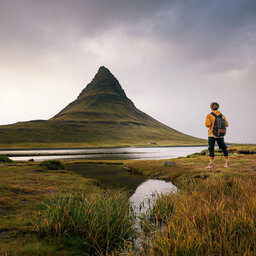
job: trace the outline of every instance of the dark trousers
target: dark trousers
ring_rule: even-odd
[[[214,150],[215,142],[216,140],[219,148],[220,150],[221,148],[224,154],[224,156],[228,156],[227,146],[226,145],[224,141],[224,138],[222,137],[218,138],[212,137],[208,137],[208,142],[210,157],[214,157]]]

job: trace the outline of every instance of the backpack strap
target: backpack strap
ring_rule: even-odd
[[[209,113],[215,117],[217,117],[217,115],[213,112]]]
[[[209,113],[212,114],[215,118],[220,117],[218,118],[222,118],[222,114],[221,113],[218,117],[214,112]]]

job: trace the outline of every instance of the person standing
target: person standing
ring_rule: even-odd
[[[224,119],[226,123],[226,127],[228,127],[228,122],[225,117],[226,116],[222,115],[220,111],[218,111],[220,105],[216,102],[212,102],[210,106],[212,112],[206,116],[205,126],[210,129],[208,129],[208,143],[209,149],[208,147],[210,158],[210,162],[208,166],[204,169],[210,169],[215,168],[214,157],[214,149],[215,143],[216,141],[219,147],[223,152],[225,159],[225,163],[224,167],[229,169],[230,165],[230,160],[229,162],[227,147],[224,141],[224,137],[222,136],[218,137],[214,135],[213,130],[215,122],[215,119],[219,116]]]

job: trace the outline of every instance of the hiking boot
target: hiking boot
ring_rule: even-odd
[[[204,168],[206,169],[214,169],[215,168],[215,164],[210,163],[207,167]]]
[[[224,168],[230,168],[230,163],[231,162],[227,161],[224,166]]]

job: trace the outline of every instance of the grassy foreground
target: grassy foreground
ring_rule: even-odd
[[[256,255],[256,151],[256,146],[231,147],[231,168],[227,169],[223,168],[224,158],[219,155],[217,158],[217,169],[205,171],[203,167],[207,165],[207,158],[204,151],[200,154],[194,154],[189,157],[175,159],[172,166],[164,166],[164,161],[153,161],[141,162],[133,161],[127,164],[141,174],[169,179],[180,188],[178,194],[159,195],[156,202],[142,219],[141,225],[143,231],[141,235],[143,242],[143,248],[139,255],[155,255],[159,256],[180,255]]]
[[[163,196],[159,196],[156,204],[143,219],[142,224],[144,232],[142,235],[144,237],[143,248],[141,255],[163,255],[161,256],[173,255],[256,255],[256,199],[255,182],[241,177],[220,176],[209,178],[199,183],[195,182],[185,185],[181,191],[176,195],[171,194]]]
[[[136,233],[142,240],[142,250],[139,252],[131,245],[136,231],[133,226],[134,220],[129,204],[127,192],[122,191],[99,189],[96,180],[86,179],[67,170],[51,170],[36,163],[0,162],[0,255],[256,255],[256,199],[256,161],[256,146],[231,147],[231,169],[223,169],[224,159],[221,155],[216,157],[216,169],[207,171],[203,168],[208,164],[208,158],[204,152],[184,158],[171,159],[171,165],[164,166],[166,161],[123,161],[124,165],[133,169],[135,173],[150,177],[154,177],[169,180],[179,187],[179,193],[159,197],[154,207],[150,209],[141,221],[142,230]]]

